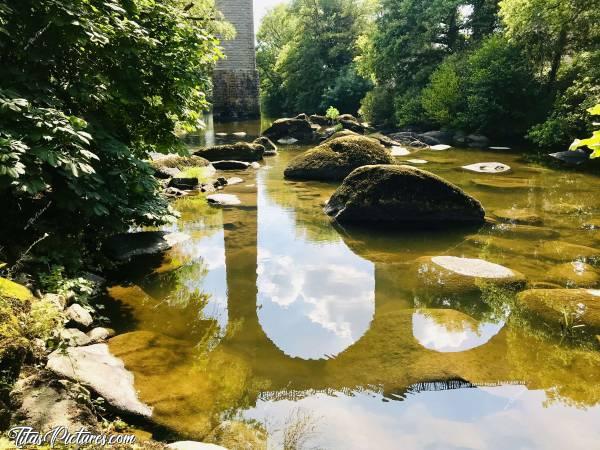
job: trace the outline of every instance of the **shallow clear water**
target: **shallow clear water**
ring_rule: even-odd
[[[560,331],[530,323],[517,313],[512,295],[491,289],[478,296],[421,296],[413,290],[412,263],[421,256],[446,255],[484,259],[522,272],[530,283],[562,283],[548,275],[556,265],[584,260],[573,245],[600,248],[600,179],[596,176],[529,165],[514,153],[453,149],[445,152],[419,151],[398,161],[419,158],[430,162],[422,167],[458,184],[484,204],[489,217],[506,215],[505,210],[527,209],[537,226],[489,225],[478,231],[412,233],[351,230],[334,227],[321,209],[335,188],[334,184],[284,181],[283,171],[288,161],[305,148],[282,146],[279,156],[267,159],[259,170],[229,174],[245,181],[224,191],[239,196],[243,206],[219,209],[208,206],[203,197],[184,198],[174,203],[182,218],[167,229],[188,233],[193,238],[175,248],[161,260],[139,262],[121,273],[110,290],[109,311],[121,335],[111,341],[111,349],[134,374],[141,399],[154,407],[155,420],[182,437],[201,439],[221,420],[236,419],[267,428],[270,448],[279,448],[299,434],[302,448],[353,449],[538,449],[596,448],[600,443],[600,354],[591,335],[575,340],[561,340]],[[226,139],[213,133],[248,131],[247,141],[260,132],[260,122],[211,126],[208,137],[189,137],[188,144],[193,147]],[[462,166],[491,160],[511,165],[513,172],[501,175],[477,175],[458,169]]]

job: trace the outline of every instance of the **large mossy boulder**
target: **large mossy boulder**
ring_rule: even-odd
[[[209,161],[214,161],[233,160],[247,162],[256,162],[262,160],[265,152],[265,148],[263,145],[251,143],[238,142],[234,144],[222,145],[210,147],[197,151],[194,155],[204,158]]]
[[[325,212],[341,224],[350,223],[373,224],[394,226],[411,227],[445,228],[469,225],[479,225],[484,223],[485,212],[480,202],[468,195],[456,186],[431,173],[409,166],[381,165],[372,165],[359,168],[349,175],[331,198],[326,207]]]
[[[291,161],[285,172],[285,177],[289,179],[327,181],[341,181],[354,170],[365,165],[382,164],[393,164],[394,160],[386,149],[376,140],[361,136],[345,136],[324,143],[304,153]]]
[[[539,289],[522,292],[517,298],[520,306],[533,315],[559,330],[569,324],[578,325],[584,325],[585,331],[597,334],[600,330],[600,291],[596,290],[576,289]]]
[[[417,292],[437,294],[441,292],[445,295],[460,294],[482,290],[491,285],[512,290],[522,290],[526,284],[526,279],[521,273],[500,265],[483,260],[448,256],[436,256],[434,257],[424,257],[417,260],[413,266],[415,287]]]
[[[307,143],[314,142],[317,136],[312,124],[305,115],[301,115],[294,118],[284,118],[276,120],[268,129],[263,132],[263,135],[272,140],[275,141],[286,138],[291,138],[295,139],[301,143]]]

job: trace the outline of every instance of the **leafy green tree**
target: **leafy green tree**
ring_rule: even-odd
[[[593,129],[588,110],[600,102],[600,51],[590,53],[586,51],[576,56],[570,65],[565,65],[559,73],[556,85],[557,93],[549,115],[545,121],[532,127],[528,134],[528,138],[540,147],[551,148],[563,148],[569,145],[576,136],[581,136],[592,133]]]
[[[581,148],[586,147],[592,150],[591,159],[600,158],[600,130],[594,130],[592,137],[585,139],[578,139],[574,141],[570,148],[572,150],[576,150]],[[598,104],[593,107],[588,109],[588,113],[592,116],[600,116],[600,104]]]
[[[530,59],[541,75],[545,75],[548,87],[553,90],[561,65],[567,56],[571,56],[580,51],[598,47],[600,43],[600,30],[598,26],[600,22],[600,0],[500,0],[500,13],[509,37],[525,48]]]
[[[263,83],[263,98],[269,113],[323,112],[331,104],[348,112],[357,112],[360,100],[371,86],[356,72],[354,60],[359,52],[355,42],[368,22],[370,9],[367,3],[361,0],[295,0],[287,7],[276,8],[268,14],[258,34],[259,64],[261,73],[268,81]],[[280,107],[273,103],[273,99],[280,99]]]
[[[170,218],[168,204],[158,196],[158,186],[145,159],[153,152],[184,151],[175,130],[199,127],[201,111],[208,108],[207,96],[213,64],[220,55],[218,41],[202,21],[192,20],[177,0],[0,0],[0,203],[3,207],[2,235],[15,241],[24,228],[33,236],[47,231],[61,247],[71,243],[76,246],[85,235],[94,246],[103,235],[125,230],[132,225],[156,225]],[[37,220],[27,223],[34,216]]]

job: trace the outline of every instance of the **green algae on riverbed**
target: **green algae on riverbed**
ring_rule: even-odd
[[[333,225],[322,208],[338,184],[284,181],[283,170],[302,148],[284,146],[257,171],[233,172],[244,181],[223,191],[240,197],[241,207],[210,207],[202,196],[180,199],[173,204],[182,216],[173,229],[191,235],[193,239],[176,247],[152,267],[125,269],[110,291],[109,310],[121,335],[111,340],[110,348],[134,374],[141,399],[154,408],[154,421],[182,437],[204,438],[223,420],[234,418],[265,425],[275,449],[288,422],[300,410],[316,419],[312,446],[328,448],[365,448],[363,434],[380,448],[392,448],[408,434],[418,442],[429,442],[434,434],[438,448],[453,448],[455,438],[438,430],[468,427],[463,434],[474,437],[469,448],[542,448],[581,447],[600,438],[600,430],[589,425],[600,420],[600,348],[590,330],[565,336],[561,324],[530,315],[516,299],[517,290],[484,284],[466,294],[428,295],[414,290],[413,262],[423,257],[448,256],[486,260],[522,274],[527,284],[569,287],[561,266],[577,262],[597,271],[600,239],[595,228],[586,225],[598,220],[600,182],[596,176],[528,166],[514,153],[494,152],[494,159],[513,167],[509,175],[490,175],[489,179],[526,179],[526,186],[516,189],[475,185],[471,180],[488,176],[460,171],[455,168],[489,160],[489,153],[473,150],[450,149],[446,155],[457,162],[437,162],[428,156],[427,169],[451,181],[482,202],[488,212],[510,209],[533,211],[538,225],[491,223],[475,230],[429,233],[376,232]]]

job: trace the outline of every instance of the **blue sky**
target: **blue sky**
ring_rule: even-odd
[[[260,22],[268,10],[274,6],[281,3],[286,3],[290,0],[254,0],[254,5],[255,27],[255,31],[257,33]]]

